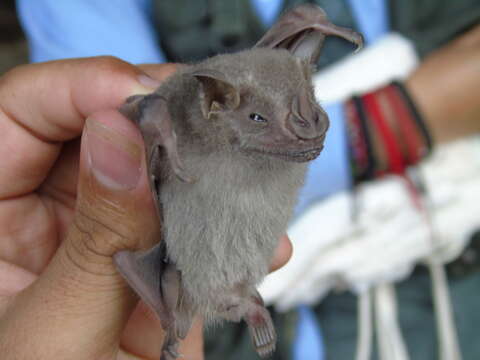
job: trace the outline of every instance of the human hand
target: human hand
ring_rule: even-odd
[[[162,335],[158,320],[143,303],[137,304],[137,298],[118,274],[112,262],[112,255],[120,249],[138,249],[150,246],[159,239],[159,230],[146,174],[142,138],[135,126],[114,110],[130,95],[151,92],[159,83],[148,78],[136,67],[112,58],[96,58],[62,61],[18,67],[0,79],[0,300],[0,352],[4,358],[27,359],[158,359]],[[201,323],[197,322],[180,350],[190,359],[202,359]],[[289,257],[291,250],[288,239],[283,238],[279,246],[274,267],[282,265]],[[170,65],[146,66],[144,70],[159,80],[173,71]]]
[[[439,143],[448,141],[480,131],[480,103],[478,99],[478,92],[480,88],[480,24],[471,30],[450,43],[427,56],[415,72],[406,80],[405,85],[414,99],[428,126],[435,141]]]

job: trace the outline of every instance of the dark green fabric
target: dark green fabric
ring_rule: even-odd
[[[397,286],[398,305],[400,324],[411,360],[439,360],[439,355],[437,349],[437,336],[435,332],[435,323],[431,293],[431,285],[430,278],[426,269],[419,266],[411,277]],[[354,360],[357,338],[357,298],[349,293],[328,296],[315,310],[322,328],[327,355],[326,360]],[[473,272],[462,276],[450,276],[449,283],[454,314],[457,327],[463,360],[480,360],[480,342],[478,336],[480,325],[480,313],[478,306],[480,299],[480,272]],[[372,360],[379,360],[375,349]]]
[[[253,46],[267,30],[257,17],[248,0],[182,0],[168,1],[156,0],[154,3],[153,12],[155,23],[159,32],[161,45],[169,61],[184,62],[195,62],[216,54],[233,52]],[[338,25],[355,28],[355,24],[349,8],[344,0],[331,1],[325,0],[284,0],[282,12],[298,4],[310,2],[318,4],[326,10],[332,22]],[[318,66],[322,67],[332,63],[352,52],[355,46],[342,39],[330,37],[325,42],[324,53],[321,57]]]
[[[439,360],[433,356],[435,345],[435,337],[433,331],[433,314],[431,310],[430,281],[427,275],[423,273],[415,276],[400,284],[397,289],[401,325],[406,339],[412,360]],[[326,360],[354,360],[357,341],[357,298],[349,293],[328,296],[328,297],[314,309],[321,322],[327,355]],[[373,359],[377,359],[375,346]]]
[[[417,50],[421,56],[425,55],[449,41],[476,24],[480,24],[480,0],[390,0],[390,16],[392,29],[403,34],[414,42]]]
[[[169,61],[192,62],[220,53],[233,52],[250,47],[262,36],[266,29],[251,8],[249,0],[179,0],[171,1],[155,0],[153,16],[160,35],[161,44]],[[421,56],[444,44],[474,25],[480,23],[480,0],[388,0],[391,29],[404,35],[412,40]],[[358,29],[346,0],[284,0],[283,11],[301,3],[312,2],[324,8],[332,22],[338,25]],[[321,68],[333,63],[351,52],[353,46],[340,38],[328,37],[318,65]]]
[[[263,27],[253,14],[248,1],[240,0],[231,0],[227,1],[219,0],[185,0],[165,1],[159,0],[154,2],[154,14],[155,22],[159,31],[162,48],[170,61],[190,62],[200,60],[219,53],[233,52],[249,47],[264,31]]]

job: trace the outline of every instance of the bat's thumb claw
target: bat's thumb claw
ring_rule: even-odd
[[[181,354],[180,354],[174,350],[170,349],[168,349],[162,351],[162,356],[161,354],[160,360],[175,360],[179,358],[183,358],[185,357]]]
[[[357,53],[363,48],[364,44],[364,40],[363,35],[362,35],[359,33],[355,33],[355,36],[353,41],[351,41],[357,45],[357,46],[354,52],[355,53]]]
[[[141,101],[144,97],[143,95],[135,95],[126,99],[126,102],[121,106],[118,109],[119,112],[130,120],[136,123],[138,123],[140,115],[140,109],[139,105]]]
[[[194,177],[188,174],[183,168],[178,167],[174,169],[175,174],[179,180],[180,180],[183,182],[190,183],[194,183],[197,179]]]

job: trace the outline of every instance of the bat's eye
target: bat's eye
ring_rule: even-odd
[[[257,122],[265,123],[268,121],[265,118],[258,114],[254,113],[253,113],[249,115],[249,118],[254,121]]]

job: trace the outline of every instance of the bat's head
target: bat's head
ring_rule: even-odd
[[[329,123],[327,115],[315,99],[311,82],[312,69],[318,58],[326,34],[340,36],[361,46],[362,42],[361,36],[349,29],[337,27],[328,21],[324,12],[317,6],[308,4],[297,7],[283,16],[264,36],[253,49],[235,54],[217,56],[203,63],[191,73],[200,83],[200,105],[205,119],[220,126],[231,142],[238,144],[242,151],[254,152],[282,158],[286,160],[304,162],[316,158],[321,152]]]
[[[212,125],[211,130],[220,133],[243,151],[261,153],[293,161],[309,161],[318,156],[322,149],[325,136],[329,123],[327,115],[315,100],[311,83],[311,65],[303,60],[293,56],[288,51],[272,49],[254,49],[241,53],[214,58],[207,64],[210,68],[197,70],[192,74],[201,82],[200,94],[200,103],[206,123]]]

